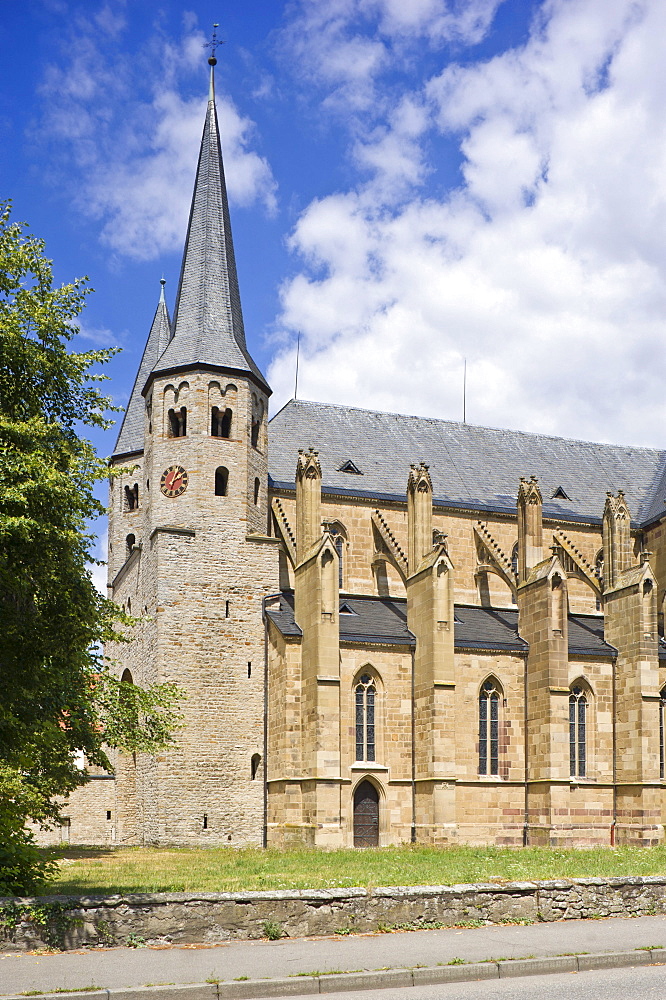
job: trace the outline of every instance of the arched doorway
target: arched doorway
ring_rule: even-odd
[[[370,781],[365,780],[357,788],[354,794],[354,847],[376,847],[379,843],[379,795],[377,790]]]

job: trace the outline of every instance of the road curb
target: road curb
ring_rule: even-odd
[[[666,948],[520,959],[490,960],[478,963],[468,963],[409,969],[391,969],[281,978],[193,984],[171,984],[131,987],[121,989],[31,994],[41,1000],[258,1000],[262,998],[295,996],[452,983],[457,982],[590,971],[604,969],[666,963]],[[25,1000],[25,993],[11,996],[2,995],[2,1000]]]

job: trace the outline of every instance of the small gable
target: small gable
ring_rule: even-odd
[[[560,485],[551,493],[551,499],[556,499],[569,500],[571,499]]]
[[[357,613],[351,608],[349,604],[344,603],[340,605],[339,612],[340,615],[357,615]]]

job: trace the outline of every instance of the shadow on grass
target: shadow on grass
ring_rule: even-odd
[[[116,853],[117,849],[114,847],[96,846],[52,846],[39,849],[41,855],[49,860],[94,860],[112,856]]]

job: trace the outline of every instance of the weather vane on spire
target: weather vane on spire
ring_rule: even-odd
[[[217,46],[223,44],[223,40],[219,40],[217,37],[217,29],[220,25],[217,23],[213,23],[213,29],[212,40],[204,44],[204,48],[211,49],[211,55],[208,60],[209,65],[214,66],[218,63],[215,55]]]

